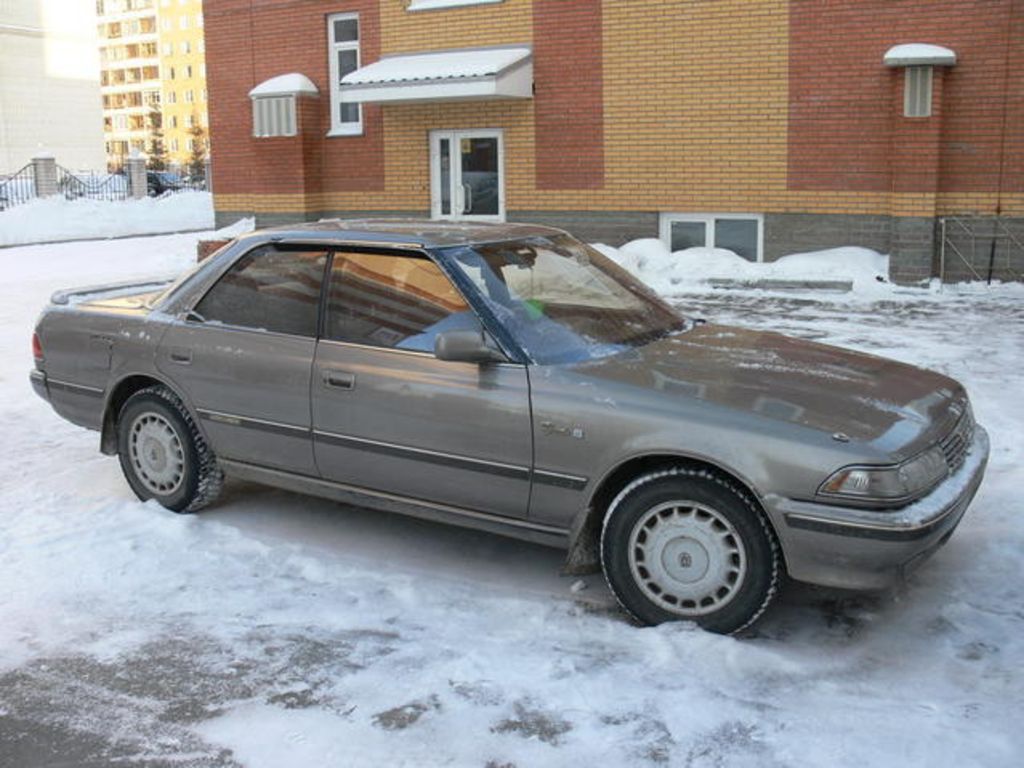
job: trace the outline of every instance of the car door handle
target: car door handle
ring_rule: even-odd
[[[185,348],[172,348],[169,353],[169,358],[171,362],[183,365],[190,365],[192,361],[192,350]]]
[[[323,373],[323,381],[325,386],[345,390],[352,390],[355,386],[355,375],[349,372],[334,370],[325,370]]]

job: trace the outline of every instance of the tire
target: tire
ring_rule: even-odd
[[[166,508],[179,513],[195,512],[213,502],[219,494],[223,483],[223,475],[212,452],[181,400],[165,386],[154,386],[139,391],[128,398],[117,417],[118,453],[122,470],[130,486],[140,500],[154,499]]]
[[[689,620],[714,633],[731,634],[748,627],[763,614],[779,589],[781,557],[775,535],[750,495],[731,481],[703,469],[674,468],[642,475],[624,488],[609,506],[601,534],[601,561],[607,583],[622,607],[641,623],[653,625],[668,621]]]

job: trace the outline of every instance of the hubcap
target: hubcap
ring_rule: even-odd
[[[159,414],[151,412],[140,414],[132,423],[129,435],[129,450],[131,463],[139,480],[154,494],[167,495],[176,491],[182,483],[184,476],[184,449],[176,431],[169,421]]]
[[[728,519],[711,507],[693,501],[672,501],[655,506],[642,515],[631,532],[629,543],[629,563],[633,578],[646,597],[664,609],[683,617],[701,616],[720,609],[735,596],[745,577],[747,568],[745,550],[738,533]]]

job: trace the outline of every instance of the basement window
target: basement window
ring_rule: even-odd
[[[911,118],[929,117],[932,113],[932,66],[907,66],[905,70],[904,116]]]
[[[720,248],[729,250],[749,261],[755,262],[763,260],[763,217],[755,214],[704,214],[664,213],[660,216],[660,238],[672,252],[694,247]]]

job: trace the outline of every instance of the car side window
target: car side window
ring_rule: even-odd
[[[443,331],[478,327],[475,315],[441,269],[425,256],[335,252],[332,265],[326,323],[324,335],[326,339],[373,346],[433,352],[435,335]]]
[[[272,244],[254,249],[243,257],[213,286],[196,306],[195,311],[208,323],[216,323],[288,334],[312,337],[316,335],[319,297],[327,258],[327,251],[280,248]]]

